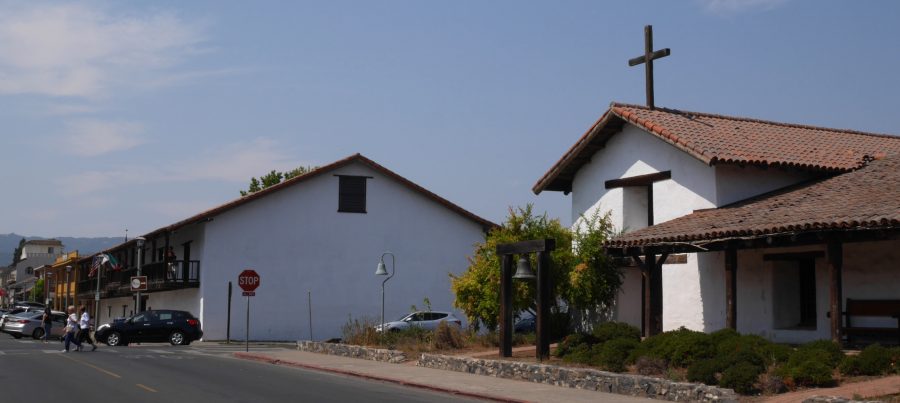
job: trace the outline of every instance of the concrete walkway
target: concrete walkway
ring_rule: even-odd
[[[766,402],[777,403],[800,402],[807,398],[814,396],[836,396],[851,399],[856,395],[864,398],[869,397],[875,397],[900,393],[900,375],[893,376],[860,382],[850,383],[836,387],[830,388],[817,388],[777,395],[765,400]]]
[[[591,391],[478,375],[420,367],[407,364],[394,364],[323,354],[305,352],[294,350],[251,352],[235,352],[234,357],[274,364],[334,373],[454,394],[469,397],[497,401],[522,402],[569,402],[573,403],[586,402],[646,402],[648,399]]]

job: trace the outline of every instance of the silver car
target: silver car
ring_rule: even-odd
[[[44,335],[44,330],[41,324],[43,315],[43,311],[32,311],[9,316],[5,319],[0,327],[0,332],[9,334],[18,339],[24,336],[29,336],[39,340]],[[51,318],[52,322],[51,329],[50,338],[54,339],[64,336],[67,314],[57,311],[51,311]]]
[[[399,331],[414,326],[429,330],[433,330],[437,328],[438,324],[445,321],[452,325],[461,327],[461,320],[457,318],[450,312],[430,311],[421,311],[417,312],[413,312],[396,321],[388,322],[383,325],[379,325],[375,326],[376,332],[381,332],[383,328],[388,331]]]

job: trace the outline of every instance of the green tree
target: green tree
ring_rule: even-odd
[[[476,244],[466,272],[459,276],[451,275],[452,289],[455,295],[454,306],[464,311],[474,328],[482,326],[490,330],[495,330],[499,321],[500,260],[496,253],[496,245],[534,239],[553,238],[556,242],[556,248],[551,254],[551,277],[554,299],[551,311],[559,312],[560,305],[578,308],[584,307],[609,306],[614,299],[621,283],[621,274],[605,254],[600,243],[613,233],[608,215],[595,215],[582,223],[581,228],[574,233],[568,228],[562,226],[558,219],[549,219],[546,214],[534,215],[533,206],[530,204],[523,208],[510,208],[508,217],[502,225],[489,231],[484,242]],[[533,281],[513,281],[513,311],[535,310],[535,285]],[[573,240],[583,247],[573,250]],[[536,267],[535,256],[531,254],[532,266]]]
[[[33,288],[32,289],[31,297],[31,301],[36,302],[40,302],[44,295],[44,279],[40,278],[37,279]]]
[[[308,173],[318,168],[319,167],[303,166],[284,172],[273,170],[266,174],[259,177],[260,178],[252,177],[249,186],[247,190],[241,190],[240,193],[242,197],[259,191],[278,184],[294,177]]]

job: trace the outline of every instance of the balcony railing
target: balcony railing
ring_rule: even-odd
[[[177,260],[168,264],[161,262],[143,265],[141,275],[147,276],[148,292],[173,290],[178,289],[199,287],[199,280],[200,262],[196,260],[185,261]],[[119,297],[131,295],[130,284],[130,278],[137,275],[137,270],[133,268],[105,273],[105,277],[101,278],[100,290],[101,298]],[[96,277],[78,282],[77,288],[79,296],[93,296],[97,288]]]

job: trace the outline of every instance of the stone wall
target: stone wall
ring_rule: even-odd
[[[326,354],[385,362],[398,363],[406,361],[406,357],[404,352],[395,350],[370,348],[352,345],[320,342],[308,341],[297,341],[297,349],[302,351]]]
[[[671,401],[704,402],[738,402],[738,396],[733,390],[698,384],[677,382],[651,377],[627,374],[620,374],[589,369],[571,368],[511,361],[490,360],[429,354],[423,354],[416,365],[425,367],[541,383],[553,385]]]

